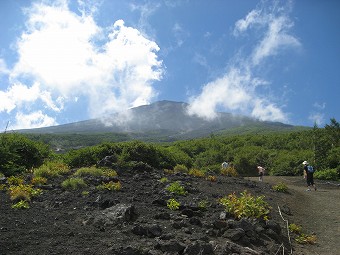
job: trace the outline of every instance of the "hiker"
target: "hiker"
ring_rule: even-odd
[[[257,166],[258,171],[259,181],[263,182],[261,181],[263,181],[264,171],[265,173],[265,168],[264,168],[261,166]]]
[[[306,179],[307,185],[307,191],[309,191],[311,190],[310,187],[313,186],[315,191],[317,190],[316,186],[313,179],[314,169],[307,161],[305,161],[302,163],[304,166],[304,179]]]
[[[226,169],[228,167],[228,163],[227,162],[223,162],[222,165],[222,169]]]

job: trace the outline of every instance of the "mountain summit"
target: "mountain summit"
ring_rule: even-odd
[[[102,133],[106,132],[119,133],[154,133],[158,136],[177,137],[177,139],[198,137],[208,135],[212,133],[227,131],[232,129],[251,128],[276,130],[289,129],[293,128],[293,126],[281,123],[275,122],[260,121],[252,118],[228,113],[218,113],[216,118],[209,121],[196,116],[189,116],[187,113],[188,104],[183,102],[163,101],[159,101],[149,105],[145,105],[129,109],[123,118],[119,114],[114,114],[101,119],[94,119],[56,126],[24,130],[20,130],[20,132],[31,133],[53,133],[57,134],[66,133]]]

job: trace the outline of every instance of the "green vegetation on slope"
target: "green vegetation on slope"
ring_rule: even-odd
[[[117,142],[104,142],[97,145],[74,149],[58,156],[62,161],[72,168],[81,167],[89,167],[95,165],[106,156],[110,157],[110,167],[119,170],[123,170],[127,168],[136,170],[152,168],[159,169],[173,169],[178,165],[182,165],[188,168],[200,169],[204,172],[215,172],[220,171],[222,161],[230,162],[240,176],[253,176],[257,174],[256,165],[263,165],[271,175],[302,175],[302,161],[308,160],[317,170],[316,176],[327,179],[339,178],[340,166],[340,125],[335,119],[331,119],[331,123],[322,128],[315,127],[309,130],[294,132],[276,132],[260,134],[235,135],[231,136],[221,135],[210,135],[209,137],[165,143],[154,143],[137,141]],[[0,172],[6,175],[18,173],[43,164],[45,158],[57,156],[49,150],[45,144],[33,141],[20,134],[2,134],[0,138],[3,145],[0,150]]]

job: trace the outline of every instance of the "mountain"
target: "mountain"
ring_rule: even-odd
[[[260,121],[252,118],[228,113],[218,113],[217,118],[211,121],[205,120],[196,116],[190,116],[185,113],[189,104],[181,102],[165,101],[160,101],[152,104],[132,108],[126,113],[125,118],[116,114],[102,119],[94,119],[61,125],[34,129],[18,130],[22,133],[41,134],[87,134],[110,133],[124,134],[132,138],[140,138],[143,140],[148,140],[143,138],[147,137],[151,140],[172,140],[185,139],[206,136],[215,133],[233,133],[237,134],[270,131],[291,131],[297,128],[294,126],[276,122]]]

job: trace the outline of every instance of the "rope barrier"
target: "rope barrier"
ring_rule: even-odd
[[[290,254],[293,254],[292,243],[291,244],[291,239],[289,231],[289,224],[288,220],[285,220],[282,215],[281,210],[279,205],[278,207],[279,213],[283,221],[286,222],[287,228],[287,233],[290,246]],[[283,255],[284,253],[285,248],[282,243],[278,251],[280,250],[281,246],[283,246]]]

